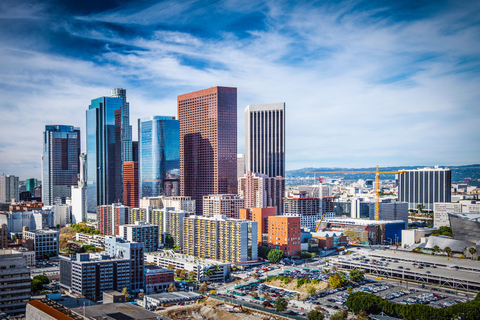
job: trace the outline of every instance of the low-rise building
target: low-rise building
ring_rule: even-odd
[[[174,271],[169,269],[153,265],[145,265],[145,294],[152,294],[166,291],[169,285],[175,282],[174,279]]]
[[[163,306],[172,303],[179,303],[187,301],[195,301],[201,299],[201,295],[193,292],[169,292],[167,293],[162,293],[158,294],[148,295],[144,297],[144,301],[145,307],[151,308],[155,308]]]
[[[21,254],[2,254],[0,251],[0,281],[1,285],[0,294],[0,313],[2,312],[8,315],[24,314],[26,310],[26,305],[31,296],[31,285],[30,270],[27,266],[25,257]]]
[[[279,249],[283,251],[286,256],[297,256],[301,249],[301,218],[297,216],[268,216],[268,247],[272,249]]]
[[[35,231],[23,231],[23,239],[26,241],[33,240],[33,249],[35,252],[35,256],[37,260],[57,256],[59,252],[59,232],[52,230],[39,230]]]
[[[224,263],[210,259],[205,259],[184,254],[176,253],[172,250],[166,250],[153,253],[146,253],[145,258],[147,263],[153,263],[158,266],[166,268],[172,265],[174,269],[183,269],[187,271],[195,271],[197,281],[203,281],[224,282],[229,278],[231,270],[231,265],[228,263]]]
[[[105,245],[105,237],[104,235],[96,234],[76,233],[75,237],[77,241],[81,241],[85,245],[93,245],[96,247],[103,248]]]
[[[402,230],[402,246],[406,248],[421,242],[426,243],[428,239],[426,238],[428,237],[438,229],[435,228],[420,228],[416,229],[410,229]]]
[[[318,231],[320,232],[311,233],[313,237],[319,240],[318,244],[318,248],[322,250],[329,250],[336,249],[342,247],[344,247],[348,245],[348,237],[341,232],[326,232]]]

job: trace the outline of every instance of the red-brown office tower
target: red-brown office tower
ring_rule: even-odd
[[[133,161],[128,162],[124,162],[124,196],[123,194],[124,201],[124,205],[130,207],[139,208],[139,192],[138,169],[138,163]]]
[[[213,194],[236,194],[237,190],[236,158],[237,148],[237,89],[230,87],[214,87],[177,96],[178,108],[178,117],[180,121],[180,144],[181,196],[191,196],[196,202],[196,213],[200,215],[203,213],[203,196]]]

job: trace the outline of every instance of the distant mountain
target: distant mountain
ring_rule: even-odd
[[[474,185],[476,181],[480,181],[480,164],[472,164],[474,165],[454,166],[439,166],[442,168],[450,168],[452,172],[452,181],[462,181],[465,179],[470,178]],[[325,167],[317,168],[309,167],[307,168],[287,171],[286,174],[287,178],[300,177],[305,177],[309,176],[313,178],[313,174],[306,174],[306,172],[321,171],[376,171],[376,167],[364,168],[352,168],[330,167]],[[347,180],[370,179],[375,179],[375,174],[358,173],[359,174],[317,174],[314,176],[338,177],[342,177]],[[412,169],[423,168],[427,166],[398,166],[394,167],[380,167],[379,171],[396,171],[404,169]],[[390,180],[395,178],[395,174],[382,174],[380,178]]]

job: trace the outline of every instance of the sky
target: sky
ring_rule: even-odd
[[[244,109],[247,104],[286,102],[286,146],[287,170],[309,167],[353,167],[428,165],[458,165],[480,163],[480,1],[378,1],[260,1],[238,0],[218,1],[60,0],[32,1],[2,0],[0,5],[0,173],[13,174],[25,178],[41,178],[42,137],[45,125],[60,124],[80,127],[85,151],[85,112],[92,99],[109,95],[112,88],[125,87],[130,105],[130,117],[136,139],[137,119],[154,115],[177,115],[176,96],[181,94],[215,86],[238,87],[238,153],[244,151]]]

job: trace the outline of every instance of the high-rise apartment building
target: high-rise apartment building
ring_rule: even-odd
[[[0,202],[11,202],[13,198],[14,199],[19,199],[19,177],[13,176],[15,175],[3,175],[1,176],[0,177]]]
[[[279,176],[275,177],[269,177],[263,174],[255,174],[250,171],[238,179],[238,195],[245,200],[245,208],[254,208],[277,207],[277,213],[283,212],[283,201],[285,186],[285,179]]]
[[[203,197],[203,215],[207,216],[223,215],[229,218],[239,219],[239,213],[240,209],[244,208],[244,200],[235,194],[222,194],[220,195],[209,195]]]
[[[8,228],[7,224],[3,223],[4,224],[0,224],[0,249],[2,249],[7,248],[8,244]]]
[[[130,260],[130,288],[129,292],[138,293],[144,289],[145,285],[145,280],[144,276],[145,272],[144,260],[145,248],[143,243],[133,242],[127,242],[120,238],[109,236],[105,237],[105,253],[113,258],[126,258]]]
[[[42,160],[42,200],[45,205],[51,205],[60,200],[63,204],[71,195],[71,187],[77,184],[80,165],[79,160],[81,144],[80,141],[80,129],[72,126],[62,125],[47,125],[44,132]]]
[[[129,118],[128,111],[128,106],[123,89],[114,89],[114,96],[110,97],[102,97],[92,100],[88,110],[86,112],[87,148],[87,204],[87,212],[95,212],[97,206],[110,204],[123,201],[123,163],[126,159],[131,161],[131,139],[127,137],[131,134],[131,129],[127,123]],[[130,147],[130,151],[126,150]]]
[[[268,216],[268,246],[273,249],[278,249],[283,250],[286,256],[294,256],[298,255],[301,248],[301,221],[300,217],[288,216]]]
[[[159,226],[146,223],[142,221],[138,221],[134,223],[136,224],[120,225],[120,231],[119,236],[125,240],[129,242],[139,242],[143,243],[145,248],[145,252],[152,252],[158,250],[159,240]]]
[[[81,153],[80,158],[80,175],[77,187],[72,185],[71,194],[72,218],[72,223],[76,224],[87,221],[87,193],[86,170],[86,159],[87,155],[85,153]]]
[[[246,171],[264,174],[270,177],[285,176],[285,103],[271,103],[269,104],[248,105],[245,110],[245,159]]]
[[[0,279],[1,283],[0,298],[0,313],[4,313],[8,315],[14,315],[25,314],[26,305],[31,296],[31,285],[30,270],[27,266],[26,259],[22,254],[5,254],[0,251]]]
[[[251,220],[257,222],[258,230],[258,245],[262,245],[263,243],[263,236],[264,234],[268,234],[269,221],[269,217],[278,215],[275,207],[267,207],[265,208],[252,208],[251,211]]]
[[[38,180],[34,178],[28,178],[30,179],[26,179],[26,191],[31,192],[29,193],[33,196],[36,188],[38,184]]]
[[[301,219],[301,227],[307,228],[314,229],[316,221],[321,219],[322,214],[322,210],[321,206],[322,200],[317,197],[309,197],[305,191],[295,192],[290,196],[283,199],[284,203],[284,212],[283,210],[285,216],[299,216]]]
[[[161,197],[162,199],[162,203],[164,208],[173,208],[174,210],[181,211],[186,211],[190,213],[195,213],[196,209],[196,202],[191,197],[183,196],[172,196],[170,197]]]
[[[422,204],[426,210],[433,210],[434,202],[451,202],[451,170],[447,168],[423,168],[412,170],[406,170],[406,172],[398,174],[398,200],[401,202],[408,202],[409,209],[417,209],[417,205]]]
[[[163,195],[168,196],[180,196],[180,122],[171,116],[154,116],[138,120],[139,152],[140,197],[151,197]]]
[[[123,104],[121,114],[121,124],[122,146],[122,162],[127,162],[133,161],[132,133],[132,127],[129,120],[129,104],[126,98],[126,89],[120,88],[116,88],[111,90],[111,97],[118,98],[122,98]]]
[[[184,219],[184,248],[183,252],[189,255],[211,259],[233,262],[238,262],[256,260],[258,252],[257,241],[257,223],[253,221],[233,219],[228,219],[223,216],[209,217],[191,216]]]
[[[97,209],[97,228],[102,234],[107,235],[118,235],[120,225],[129,224],[128,216],[129,218],[129,208],[121,204],[118,203],[116,204],[99,206]]]
[[[133,161],[128,162],[124,162],[124,182],[123,180],[124,188],[124,205],[131,207],[139,207],[139,192],[138,169],[138,163]]]
[[[237,169],[237,89],[229,87],[213,87],[206,89],[177,96],[178,108],[178,115],[180,122],[180,146],[181,196],[191,196],[196,202],[196,214],[203,214],[203,196],[211,194],[235,194],[237,187],[236,173]]]

